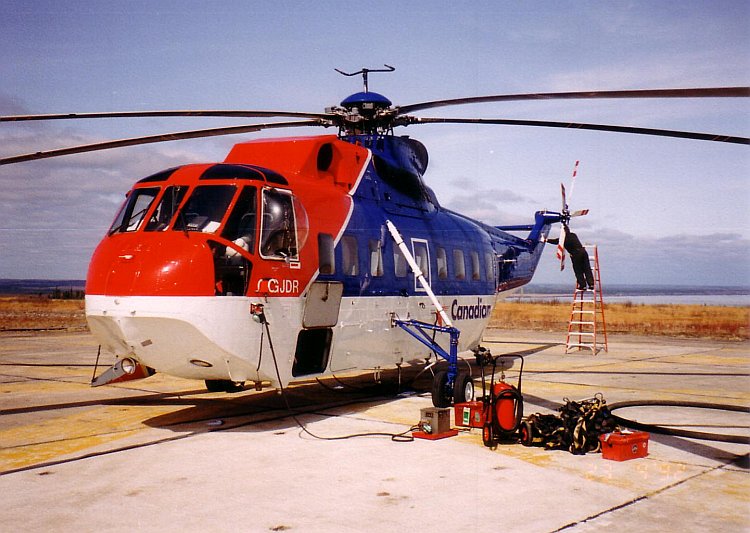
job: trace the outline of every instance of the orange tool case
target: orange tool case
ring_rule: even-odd
[[[648,447],[649,433],[640,431],[624,432],[617,431],[600,435],[603,458],[617,461],[621,461],[648,456]]]

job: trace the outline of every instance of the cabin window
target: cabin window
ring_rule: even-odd
[[[161,189],[157,187],[133,190],[122,207],[109,231],[109,235],[120,232],[130,232],[137,231],[141,225],[144,218],[152,203]]]
[[[443,280],[448,279],[447,256],[445,249],[441,247],[436,247],[436,258],[438,279]]]
[[[320,274],[327,275],[335,274],[334,240],[332,235],[324,233],[318,233],[318,240],[319,268]]]
[[[257,206],[257,187],[247,186],[242,189],[242,191],[228,219],[221,236],[232,242],[240,248],[249,253],[253,252],[256,240]],[[226,254],[229,258],[239,252],[228,246]]]
[[[359,274],[358,263],[357,239],[353,236],[349,235],[345,235],[341,241],[342,247],[342,266],[344,274],[350,276],[356,276]]]
[[[420,239],[412,239],[412,247],[414,259],[418,268],[422,273],[429,286],[431,281],[430,274],[430,268],[428,242]],[[415,290],[420,291],[424,291],[424,289],[415,277]]]
[[[264,189],[263,194],[263,207],[260,250],[261,255],[265,258],[298,260],[298,251],[302,243],[298,242],[297,228],[295,220],[295,204],[294,197],[290,192],[276,189]],[[307,231],[306,217],[301,209],[302,215],[305,236]]]
[[[475,251],[471,251],[470,255],[471,259],[472,273],[472,280],[477,281],[481,280],[481,270],[479,258],[479,254]]]
[[[160,201],[145,227],[145,231],[163,231],[167,229],[184,196],[188,189],[188,186],[170,186],[165,191]]]
[[[466,277],[465,262],[463,250],[459,249],[453,249],[453,260],[455,276],[456,280],[464,280]]]
[[[371,239],[369,242],[370,268],[370,276],[377,277],[383,276],[383,267],[382,246],[380,240]]]
[[[192,192],[189,198],[181,210],[174,227],[175,230],[184,231],[198,231],[206,233],[214,233],[218,229],[236,190],[235,186],[227,185],[213,185],[211,186],[198,186]]]
[[[407,276],[408,271],[408,267],[406,259],[404,255],[398,246],[394,244],[393,248],[394,266],[394,273],[397,278],[403,278]]]

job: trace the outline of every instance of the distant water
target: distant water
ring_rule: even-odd
[[[711,287],[638,285],[604,285],[603,290],[604,303],[665,304],[706,305],[729,306],[750,306],[750,287]],[[570,300],[573,293],[574,286],[554,284],[536,284],[532,283],[522,288],[519,292],[508,298],[509,300],[534,301],[555,299],[562,300]]]
[[[51,293],[56,290],[65,291],[70,291],[83,290],[85,286],[85,281],[81,280],[49,280],[27,279],[0,279],[0,294],[20,295],[25,294],[29,295],[38,294],[46,295]]]
[[[750,287],[711,287],[640,285],[604,285],[604,303],[665,304],[715,305],[726,306],[750,306]],[[55,290],[83,290],[86,283],[82,280],[22,280],[0,279],[0,294],[49,294]],[[533,301],[556,299],[566,301],[572,299],[573,285],[531,283],[506,299],[510,300]]]

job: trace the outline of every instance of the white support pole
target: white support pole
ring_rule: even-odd
[[[453,326],[443,307],[437,299],[434,293],[424,277],[422,272],[409,249],[404,242],[402,237],[396,227],[390,220],[386,220],[386,224],[395,242],[405,257],[420,284],[426,291],[433,305],[442,319],[444,326],[453,327]]]

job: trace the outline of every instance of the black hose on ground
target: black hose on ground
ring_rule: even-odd
[[[719,434],[678,429],[666,427],[656,424],[646,424],[624,418],[611,413],[617,423],[630,428],[643,430],[655,433],[674,436],[740,444],[750,444],[750,440],[747,436]],[[624,401],[608,405],[611,412],[617,409],[632,407],[645,407],[650,406],[695,408],[720,410],[746,413],[750,414],[750,408],[742,406],[724,404],[682,401],[646,400]]]

